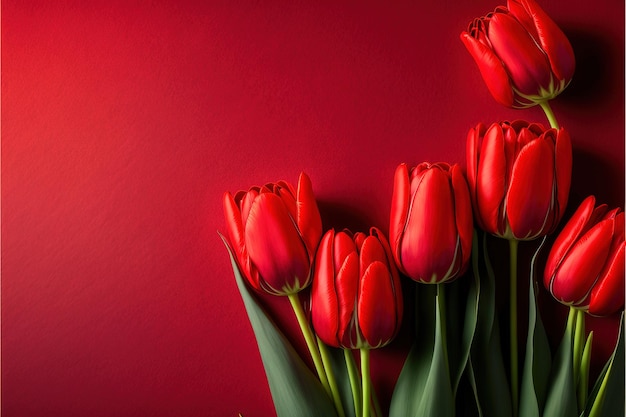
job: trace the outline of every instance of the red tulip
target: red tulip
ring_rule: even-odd
[[[505,106],[523,108],[554,98],[564,90],[571,80],[575,69],[575,60],[572,47],[563,32],[537,4],[534,0],[509,0],[506,8],[501,5],[493,12],[471,22],[467,30],[461,34],[461,39],[476,62],[489,90],[496,100]]]
[[[625,247],[624,212],[619,209],[608,211],[607,205],[600,205],[594,209],[595,201],[594,196],[589,196],[582,203],[557,238],[550,252],[544,273],[544,284],[554,297],[563,304],[586,310],[592,315],[606,316],[622,309],[624,305],[625,277]]]
[[[440,283],[452,280],[463,274],[467,268],[471,251],[473,227],[471,205],[467,184],[458,165],[423,163],[409,170],[406,164],[399,165],[395,173],[390,225],[390,241],[396,263],[401,271],[414,280],[423,283]]]
[[[229,239],[243,273],[249,282],[255,289],[276,295],[289,295],[300,291],[310,284],[312,276],[312,266],[316,249],[322,234],[321,217],[314,197],[310,180],[303,172],[299,177],[297,193],[292,185],[282,181],[259,187],[252,187],[247,192],[239,191],[234,197],[228,192],[224,194],[223,204]]]
[[[337,233],[330,229],[322,238],[317,254],[312,288],[311,311],[313,326],[320,339],[330,346],[354,349],[382,347],[390,342],[398,332],[401,323],[403,307],[400,279],[394,264],[388,242],[380,230],[372,228],[368,237],[363,233],[353,234],[346,230]]]
[[[482,123],[469,131],[467,139],[467,175],[476,221],[482,229],[493,234],[507,239],[530,240],[553,232],[566,209],[571,179],[572,161],[572,150],[569,135],[564,129],[544,129],[543,125],[522,121],[493,123],[488,129]]]

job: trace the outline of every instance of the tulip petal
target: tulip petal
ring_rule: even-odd
[[[411,278],[423,282],[436,282],[444,278],[454,258],[456,249],[457,235],[453,198],[450,191],[449,174],[438,168],[433,168],[423,173],[422,177],[412,181],[419,181],[419,185],[413,197],[406,228],[401,243],[401,254],[402,264]]]
[[[454,165],[451,170],[452,186],[452,190],[454,194],[454,206],[457,231],[461,242],[462,256],[462,260],[463,270],[468,264],[472,246],[473,232],[473,228],[472,211],[469,193],[466,181],[462,174],[458,165]]]
[[[372,236],[368,236],[364,241],[359,255],[360,261],[360,271],[363,272],[371,264],[375,262],[380,262],[384,264],[384,265],[388,265],[387,261],[387,257],[384,249],[381,243],[376,237]]]
[[[461,38],[468,51],[475,61],[479,69],[483,79],[488,89],[496,101],[507,107],[512,107],[514,103],[514,97],[513,90],[511,86],[509,76],[502,62],[489,46],[482,43],[468,33],[463,31]]]
[[[359,262],[357,252],[353,252],[345,258],[344,264],[337,266],[336,273],[336,282],[335,282],[339,307],[339,319],[338,338],[341,342],[342,346],[355,346],[357,342],[357,333],[359,330],[356,326],[356,320],[355,316],[356,312],[357,296],[359,281]]]
[[[322,234],[322,222],[317,203],[314,196],[310,179],[305,173],[301,173],[298,182],[297,199],[297,224],[303,239],[312,258],[313,257]]]
[[[575,65],[575,58],[572,46],[566,36],[558,26],[539,6],[534,0],[520,0],[528,15],[532,17],[538,38],[537,41],[548,56],[552,71],[559,80],[565,80],[569,82],[573,76]]]
[[[368,266],[362,277],[359,290],[358,311],[359,326],[364,337],[368,345],[372,347],[380,347],[388,343],[395,335],[399,326],[396,314],[396,296],[390,283],[391,277],[388,268],[382,262],[374,262]]]
[[[400,244],[400,240],[405,227],[408,212],[410,195],[410,187],[408,169],[407,164],[400,164],[395,171],[390,220],[390,231],[389,229],[390,242],[396,263],[401,269]]]
[[[488,30],[488,36],[495,53],[502,61],[513,85],[522,93],[526,95],[537,95],[541,90],[537,87],[549,88],[551,80],[551,69],[547,57],[523,26],[513,17],[507,14],[495,13],[491,19]]]
[[[609,261],[605,270],[601,275],[601,277],[592,290],[589,307],[589,313],[596,316],[608,316],[620,310],[624,307],[625,278],[625,242],[622,240],[616,252],[609,257]]]
[[[311,306],[311,313],[313,325],[316,333],[324,343],[336,347],[340,346],[338,337],[339,327],[339,305],[335,285],[333,253],[333,244],[334,230],[329,230],[322,238],[317,252],[315,266],[315,273],[312,285]]]
[[[595,196],[588,196],[579,206],[557,237],[553,245],[548,257],[544,272],[544,284],[547,290],[550,288],[552,279],[556,271],[560,264],[567,255],[569,251],[578,238],[582,233],[594,210],[595,200]]]
[[[599,223],[590,230],[576,242],[557,270],[551,284],[550,290],[554,297],[564,303],[578,305],[586,299],[605,263],[610,249],[613,221],[606,220]]]
[[[307,250],[281,198],[274,194],[268,193],[262,193],[253,202],[244,230],[246,246],[248,250],[250,258],[263,278],[264,284],[276,291],[282,291],[295,292],[305,287],[310,281],[310,262]]]
[[[494,123],[486,132],[483,139],[478,169],[477,184],[476,188],[478,213],[486,230],[491,233],[503,233],[504,231],[501,225],[503,218],[501,212],[504,199],[506,186],[505,177],[507,169],[504,151],[504,140],[502,128],[497,124]]]
[[[553,194],[554,184],[554,145],[545,140],[538,139],[525,146],[520,152],[515,163],[506,200],[506,208],[509,225],[515,238],[523,240],[534,238],[541,234],[546,224],[547,217],[555,203]]]

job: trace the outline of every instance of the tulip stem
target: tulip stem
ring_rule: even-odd
[[[327,348],[325,344],[317,337],[316,338],[317,342],[326,374],[328,379],[329,384],[333,400],[335,407],[338,413],[338,417],[345,417],[345,414],[341,400],[337,383],[333,371],[329,353]]]
[[[361,386],[359,382],[358,372],[352,352],[350,349],[344,349],[344,356],[349,377],[353,399],[355,411],[355,417],[362,417],[361,402]]]
[[[588,391],[589,369],[590,365],[591,355],[593,340],[593,331],[589,333],[583,350],[580,369],[580,373],[578,385],[578,399],[579,411],[584,410],[588,395]]]
[[[584,336],[585,330],[585,322],[584,311],[573,308],[575,307],[570,307],[571,310],[574,310],[574,314],[576,315],[576,322],[574,335],[573,352],[573,364],[574,382],[578,383],[580,375],[581,362],[585,340]]]
[[[362,417],[370,417],[370,402],[371,396],[370,392],[371,388],[370,371],[370,355],[369,349],[365,348],[361,348],[360,351],[361,367],[362,389]]]
[[[293,293],[288,295],[289,300],[296,316],[299,325],[312,358],[313,362],[321,383],[329,396],[332,398],[332,394],[330,388],[327,376],[324,369],[319,350],[315,341],[315,336],[314,336],[300,302],[297,293]]]
[[[514,417],[518,415],[519,394],[518,375],[518,348],[517,325],[517,266],[518,240],[514,239],[509,239],[510,265],[510,298],[509,302],[510,314],[510,371],[512,403]]]
[[[548,100],[546,100],[539,103],[539,104],[543,110],[552,128],[559,129],[559,125],[553,112],[550,105]]]

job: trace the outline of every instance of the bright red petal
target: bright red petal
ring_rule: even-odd
[[[390,243],[397,265],[401,266],[400,247],[400,242],[406,223],[408,212],[410,193],[410,187],[408,169],[407,164],[400,164],[395,171],[390,220]]]
[[[507,169],[504,151],[504,139],[502,129],[498,124],[493,124],[487,131],[483,139],[478,169],[477,184],[476,188],[478,213],[486,230],[491,233],[504,232],[499,229],[501,213],[501,208],[504,200],[506,187],[505,178]]]
[[[595,200],[595,196],[588,196],[581,204],[564,227],[557,237],[553,245],[548,257],[544,272],[544,284],[547,290],[550,288],[552,278],[556,270],[578,238],[582,233],[594,210]]]
[[[474,59],[479,69],[483,79],[493,97],[501,104],[508,107],[512,107],[514,102],[513,98],[514,96],[508,74],[497,55],[490,48],[473,37],[468,32],[463,32],[460,37],[468,51]]]
[[[294,292],[307,286],[310,281],[310,262],[307,250],[281,198],[274,194],[268,193],[263,193],[257,197],[252,205],[245,227],[245,241],[250,258],[269,287],[278,292]]]
[[[298,181],[297,198],[297,223],[301,234],[311,258],[314,256],[317,246],[322,235],[322,222],[317,203],[314,196],[310,179],[305,173],[301,173]]]
[[[335,347],[339,347],[339,341],[337,337],[339,326],[339,307],[335,285],[333,253],[333,242],[334,230],[329,230],[323,237],[321,241],[317,252],[315,266],[315,272],[312,285],[311,304],[311,313],[313,325],[316,333],[324,343]]]
[[[607,259],[610,247],[613,221],[604,221],[599,223],[577,241],[556,271],[550,290],[555,298],[563,302],[577,305],[585,299],[595,283]]]
[[[396,296],[391,285],[391,277],[388,269],[383,263],[377,262],[373,262],[365,271],[361,280],[359,294],[357,315],[360,329],[370,347],[380,347],[388,343],[395,335],[399,324],[397,320],[396,309]]]
[[[500,13],[495,13],[492,18],[488,30],[488,36],[496,55],[501,59],[513,85],[522,93],[528,95],[538,95],[541,87],[548,89],[551,79],[551,69],[547,57],[523,26],[512,16]]]
[[[623,309],[624,305],[625,281],[625,243],[623,239],[616,252],[609,258],[609,262],[599,281],[594,287],[592,291],[589,307],[589,313],[598,316],[607,316]]]
[[[507,216],[513,235],[518,239],[530,239],[541,235],[544,231],[549,212],[555,205],[553,192],[554,182],[554,145],[545,140],[537,139],[522,149],[518,156],[514,166],[506,201]]]

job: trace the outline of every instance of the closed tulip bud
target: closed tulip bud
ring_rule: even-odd
[[[461,33],[461,39],[476,62],[489,91],[498,102],[506,106],[520,108],[529,107],[553,98],[562,92],[572,79],[575,67],[575,60],[573,50],[566,36],[550,17],[540,8],[534,0],[509,0],[507,7],[499,6],[495,11],[473,21],[465,32]]]
[[[550,252],[544,273],[544,284],[554,298],[563,304],[588,311],[591,315],[606,316],[623,309],[625,285],[625,247],[624,212],[619,209],[609,210],[605,204],[595,207],[595,197],[589,196],[582,203],[556,239]]]
[[[322,234],[321,217],[314,197],[310,180],[306,174],[302,173],[299,178],[297,192],[291,184],[282,181],[238,192],[234,197],[228,192],[224,194],[223,205],[230,243],[244,275],[253,288],[276,295],[287,295],[299,292],[310,284],[312,276],[312,266],[316,249]]]
[[[403,310],[403,303],[400,280],[391,253],[388,242],[380,230],[372,228],[369,235],[362,233],[353,234],[346,230],[337,233],[331,229],[322,237],[317,254],[312,288],[311,307],[312,322],[316,333],[322,341],[331,346],[351,349],[372,348],[382,347],[390,342],[398,332],[401,322]]]
[[[483,123],[469,131],[467,139],[467,177],[476,221],[482,229],[502,238],[520,240],[531,240],[550,233],[555,230],[566,208],[570,188],[572,164],[572,150],[569,134],[563,129],[545,129],[542,125],[523,121],[493,123],[488,129]]]
[[[405,164],[399,165],[395,172],[390,224],[390,242],[396,263],[401,271],[414,280],[423,283],[441,283],[455,279],[464,273],[468,267],[471,250],[473,227],[471,204],[467,184],[458,165],[423,163],[411,169]]]

